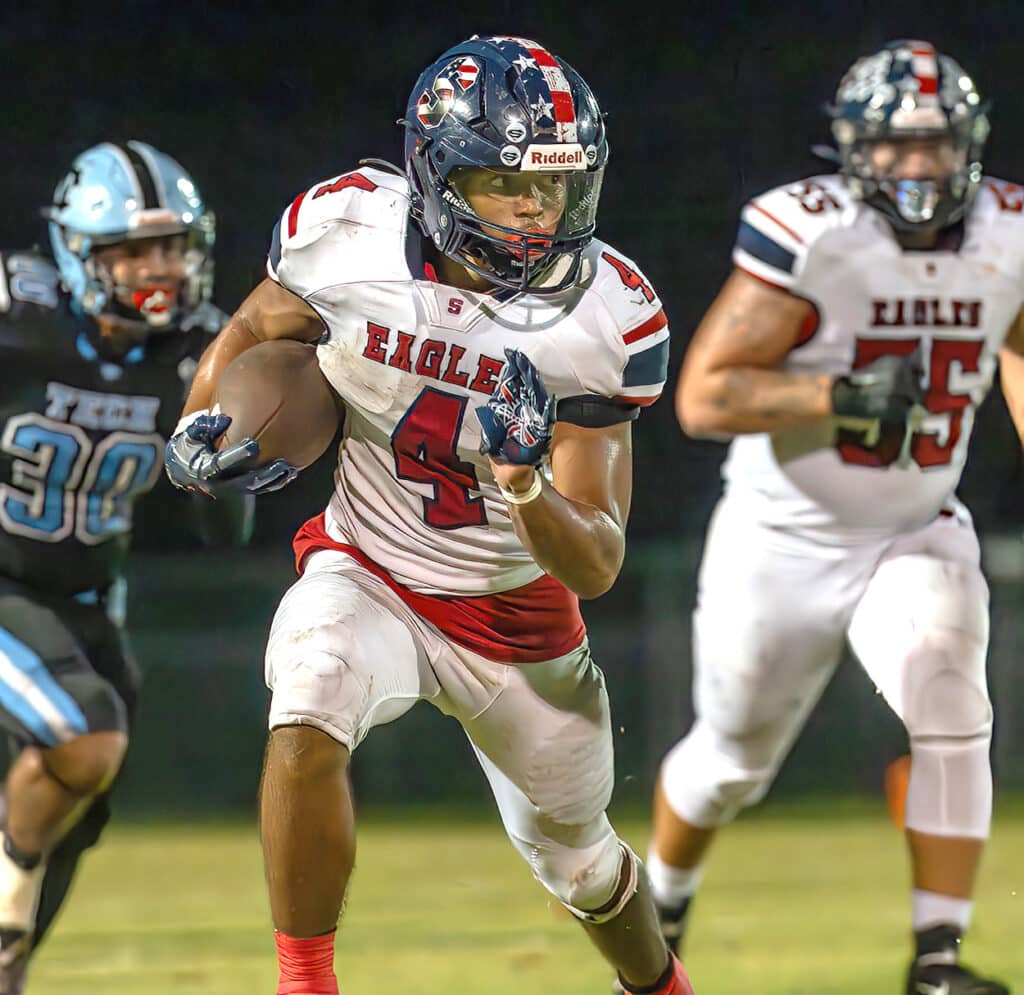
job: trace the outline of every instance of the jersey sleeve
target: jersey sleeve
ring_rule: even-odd
[[[836,177],[822,175],[772,190],[749,201],[742,210],[733,252],[733,263],[739,269],[760,280],[787,290],[796,289],[811,246],[818,237],[841,218],[849,196]]]
[[[632,260],[605,246],[600,253],[597,283],[610,320],[606,328],[606,338],[610,344],[608,379],[603,393],[619,404],[634,408],[646,407],[655,402],[663,391],[667,377],[670,338],[668,320],[659,298],[650,282]]]
[[[1000,246],[998,265],[1014,285],[1024,291],[1024,184],[988,176],[984,176],[971,211],[972,225],[979,228],[983,227],[992,233],[987,237]]]
[[[385,233],[399,237],[404,233],[407,196],[404,178],[367,167],[320,182],[299,194],[283,212],[273,232],[265,269],[270,278],[307,300],[323,288],[382,276],[374,270],[375,254],[364,249],[369,233]]]

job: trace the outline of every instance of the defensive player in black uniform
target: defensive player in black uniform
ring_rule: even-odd
[[[175,161],[144,143],[103,144],[82,152],[57,190],[48,215],[54,261],[34,251],[0,254],[0,658],[0,726],[11,737],[13,760],[6,780],[0,858],[0,995],[22,992],[29,953],[47,930],[69,887],[78,858],[97,838],[109,816],[108,791],[122,764],[138,688],[138,675],[123,633],[123,564],[129,548],[133,503],[160,478],[164,439],[171,434],[199,354],[225,318],[211,303],[213,221],[191,179]],[[213,508],[237,541],[247,536],[252,502],[236,496]]]

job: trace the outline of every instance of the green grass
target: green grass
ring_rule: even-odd
[[[738,821],[718,842],[693,918],[686,961],[700,995],[901,995],[908,941],[907,869],[901,839],[876,806],[845,806],[838,812],[820,806],[776,806]],[[609,974],[578,928],[539,888],[505,841],[495,819],[461,818],[449,828],[434,812],[418,818],[407,813],[370,819],[361,829],[356,873],[344,925],[339,934],[337,965],[343,995],[391,992],[419,995],[607,995]],[[259,851],[252,826],[117,826],[87,860],[72,900],[33,967],[28,995],[273,995],[276,974]],[[1019,985],[1024,981],[1024,809],[1018,804],[1001,809],[979,883],[978,908],[964,957]],[[638,819],[619,819],[620,830],[643,853],[647,826]]]

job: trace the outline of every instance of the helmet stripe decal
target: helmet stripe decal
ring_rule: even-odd
[[[128,143],[129,147],[135,150],[148,168],[148,173],[153,182],[159,207],[167,207],[168,203],[167,194],[163,178],[151,148],[140,142],[133,141]]]
[[[550,93],[557,135],[561,141],[569,143],[577,142],[577,132],[576,117],[569,83],[557,61],[548,51],[524,39],[523,44],[530,57],[534,59],[543,76]]]
[[[920,95],[936,95],[938,91],[938,68],[935,49],[927,42],[911,42],[912,62],[912,70],[920,85]]]
[[[155,184],[148,165],[135,149],[130,146],[118,146],[128,160],[135,174],[142,196],[143,201],[142,209],[153,209],[161,206],[156,190]]]

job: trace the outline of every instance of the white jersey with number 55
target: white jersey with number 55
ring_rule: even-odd
[[[782,366],[785,370],[842,374],[887,355],[906,355],[920,347],[927,385],[926,407],[902,430],[884,431],[878,422],[834,419],[788,431],[735,438],[724,470],[729,495],[748,499],[759,520],[783,527],[865,535],[893,534],[925,525],[951,501],[963,469],[976,408],[991,386],[999,349],[1024,300],[1024,187],[987,177],[963,226],[935,251],[902,250],[881,214],[851,197],[839,176],[826,174],[779,188],[753,199],[743,210],[733,258],[738,269],[809,300],[817,309],[817,322],[809,324]]]
[[[659,397],[665,381],[668,355],[668,323],[654,290],[630,260],[596,239],[587,248],[579,286],[553,296],[475,293],[438,283],[430,264],[421,262],[421,236],[410,223],[406,178],[366,166],[315,186],[292,202],[277,227],[268,261],[269,276],[307,302],[322,318],[328,333],[317,349],[321,368],[346,403],[347,416],[334,493],[327,514],[327,531],[361,550],[400,584],[423,594],[473,595],[512,590],[535,580],[543,574],[517,538],[485,457],[479,453],[480,429],[474,410],[491,396],[508,347],[519,349],[535,363],[549,392],[561,399],[584,396],[622,420]]]

